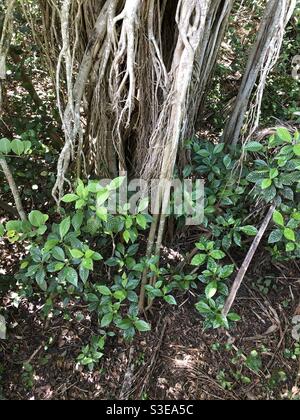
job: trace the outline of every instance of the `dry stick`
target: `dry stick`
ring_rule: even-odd
[[[0,157],[0,165],[2,169],[10,187],[16,206],[18,213],[20,216],[21,220],[26,221],[27,217],[25,211],[24,211],[21,199],[17,186],[14,180],[13,176],[7,163],[5,159],[6,158]]]
[[[267,214],[259,231],[251,247],[235,280],[229,296],[225,304],[223,311],[223,316],[227,317],[233,305],[244,278],[252,261],[254,256],[261,241],[266,231],[274,213],[276,206],[272,205],[269,210],[268,214]]]

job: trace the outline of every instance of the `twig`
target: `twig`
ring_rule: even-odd
[[[223,316],[227,317],[233,305],[244,278],[247,272],[255,254],[260,243],[266,231],[274,213],[276,206],[272,205],[269,210],[268,214],[267,214],[259,231],[243,263],[242,267],[241,267],[235,280],[229,296],[225,304],[223,311]]]

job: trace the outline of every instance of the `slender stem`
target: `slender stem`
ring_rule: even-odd
[[[20,195],[12,174],[8,165],[5,159],[6,158],[0,157],[0,165],[2,169],[10,187],[16,206],[16,208],[21,219],[21,220],[26,221],[27,217],[23,207]]]
[[[244,278],[247,272],[255,254],[260,243],[266,231],[274,213],[276,206],[272,205],[269,210],[257,235],[253,242],[251,247],[245,259],[241,268],[240,269],[232,287],[230,294],[225,304],[223,311],[223,316],[227,317],[234,303],[239,290],[242,284]]]

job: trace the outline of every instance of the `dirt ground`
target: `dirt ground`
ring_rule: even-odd
[[[5,315],[8,321],[8,340],[0,342],[0,371],[2,388],[2,398],[25,400],[123,399],[178,400],[219,400],[300,399],[300,371],[299,358],[290,355],[296,344],[292,337],[291,321],[300,299],[299,275],[296,264],[291,264],[291,268],[273,265],[258,255],[240,293],[234,309],[243,317],[234,330],[226,331],[203,331],[202,320],[194,308],[195,298],[191,293],[177,296],[179,305],[174,308],[155,306],[148,319],[152,326],[152,333],[137,336],[133,343],[124,343],[122,339],[117,337],[110,339],[103,359],[98,369],[91,373],[76,366],[76,359],[82,346],[88,343],[90,336],[97,333],[97,325],[84,306],[70,308],[70,320],[58,317],[46,322],[40,318],[41,302],[29,303],[25,300],[20,302],[19,308],[14,307],[14,295],[5,294],[0,305],[6,308]],[[257,351],[262,364],[257,371],[248,367],[247,360],[253,350]],[[23,371],[24,362],[33,367],[30,374]],[[85,316],[83,321],[77,322],[76,317],[79,311]],[[265,283],[260,279],[268,279],[270,275],[273,281]]]

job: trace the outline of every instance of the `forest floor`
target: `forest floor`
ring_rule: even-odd
[[[5,310],[8,326],[8,336],[6,341],[0,341],[0,398],[13,399],[74,400],[106,399],[207,400],[217,400],[300,399],[300,376],[299,349],[292,337],[292,319],[300,299],[300,275],[296,264],[275,267],[265,255],[258,253],[239,295],[234,309],[243,317],[234,329],[229,331],[203,331],[202,320],[194,308],[195,298],[191,293],[177,296],[179,307],[155,307],[147,320],[153,325],[151,333],[136,336],[134,342],[130,344],[117,337],[110,339],[98,369],[91,373],[76,366],[76,359],[83,345],[87,344],[92,334],[97,334],[97,325],[84,306],[70,308],[70,320],[59,317],[45,321],[40,318],[41,303],[21,300],[18,308],[14,306],[16,297],[13,293],[3,294],[0,304]],[[0,266],[7,265],[13,249],[1,249]],[[82,321],[77,321],[79,311]],[[24,365],[31,367],[24,371]]]

